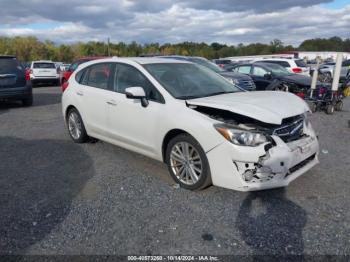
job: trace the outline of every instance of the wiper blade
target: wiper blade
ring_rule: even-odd
[[[217,96],[216,95],[224,94],[233,93],[237,91],[221,91],[219,92],[212,93],[201,97]]]

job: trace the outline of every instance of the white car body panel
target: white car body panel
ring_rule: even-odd
[[[62,101],[62,109],[65,119],[68,107],[73,106],[80,112],[88,135],[147,156],[163,162],[163,142],[168,132],[177,129],[186,132],[196,139],[206,153],[210,167],[213,185],[242,191],[257,190],[276,187],[286,186],[294,179],[308,170],[318,162],[318,142],[311,125],[304,128],[311,140],[298,140],[297,146],[293,143],[285,143],[278,137],[273,137],[277,144],[267,152],[264,148],[265,144],[256,147],[238,146],[229,142],[215,129],[213,125],[220,122],[189,107],[189,105],[207,106],[221,109],[244,115],[267,123],[280,124],[283,118],[303,114],[309,110],[305,102],[293,94],[276,92],[246,92],[229,94],[197,99],[192,99],[187,101],[175,99],[148,73],[142,65],[144,63],[188,63],[183,61],[167,59],[147,58],[108,58],[81,64],[70,77],[69,86],[63,94]],[[142,107],[139,99],[129,99],[123,94],[101,89],[91,90],[96,88],[81,85],[75,81],[75,76],[80,70],[90,65],[104,62],[113,62],[124,63],[134,66],[147,77],[163,96],[166,104],[150,101],[148,107]],[[250,166],[260,161],[261,157],[268,155],[263,164],[275,172],[274,177],[271,181],[248,183],[243,180],[242,173],[247,169],[246,165]],[[316,156],[307,165],[286,177],[289,169],[305,159],[312,155]],[[286,163],[283,169],[278,166],[282,160]],[[306,148],[302,153],[300,148]]]
[[[302,114],[309,110],[305,102],[293,94],[285,92],[267,91],[258,91],[254,92],[248,92],[236,93],[193,99],[188,101],[189,104],[194,105],[206,106],[231,111],[231,112],[247,116],[263,122],[274,124],[281,124],[282,119],[293,116]],[[275,105],[284,105],[280,107]]]
[[[57,73],[57,69],[55,63],[50,61],[32,61],[30,69],[31,69],[30,78],[32,80],[36,80],[41,79],[48,80],[52,79],[53,80],[58,80],[59,78],[59,74]],[[36,63],[48,63],[53,64],[54,68],[35,68],[34,65]]]

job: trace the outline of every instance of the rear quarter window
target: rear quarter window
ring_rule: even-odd
[[[307,66],[303,60],[295,60],[296,65],[299,67],[307,67]]]
[[[34,63],[33,66],[33,68],[38,69],[54,69],[56,68],[54,63]]]

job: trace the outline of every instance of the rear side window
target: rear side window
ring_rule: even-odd
[[[246,74],[250,74],[251,68],[251,66],[240,66],[234,71],[236,71],[240,73]]]
[[[17,69],[22,70],[22,68],[19,64],[16,58],[0,58],[0,72],[3,71],[12,70],[10,71],[15,70]]]
[[[286,68],[290,67],[290,64],[288,62],[284,61],[268,60],[264,60],[260,62],[265,62],[269,63],[276,64],[280,65]]]
[[[260,76],[262,77],[269,72],[266,71],[266,70],[260,67],[256,66],[255,67],[254,65],[252,74],[256,76]]]
[[[95,64],[81,71],[77,74],[76,78],[81,84],[102,89],[110,89],[110,78],[112,70],[112,64],[108,63],[102,63],[98,64]]]
[[[295,60],[296,65],[299,67],[307,67],[307,66],[304,61],[300,59],[301,60]]]
[[[38,69],[54,69],[56,68],[54,63],[45,63],[42,62],[38,63],[33,63],[33,68]]]

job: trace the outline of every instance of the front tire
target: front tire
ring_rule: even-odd
[[[187,134],[180,134],[172,139],[167,145],[166,154],[166,161],[170,174],[176,183],[177,183],[182,187],[186,189],[193,190],[198,190],[203,189],[211,185],[211,174],[209,164],[206,155],[204,151],[198,142],[191,136]]]
[[[342,111],[343,107],[343,102],[341,101],[337,101],[339,102],[336,102],[335,106],[335,110],[338,111]]]
[[[328,106],[327,104],[326,110],[326,114],[332,115],[333,114],[335,109],[333,104],[329,104]]]
[[[89,138],[86,132],[86,130],[84,124],[80,115],[77,109],[73,108],[71,109],[70,109],[67,115],[67,125],[70,136],[75,143],[85,143]]]
[[[28,107],[32,106],[33,104],[33,95],[31,95],[26,98],[22,100],[22,102],[23,106]]]

